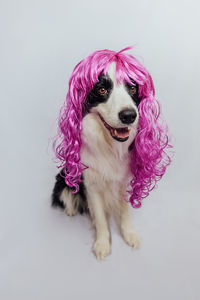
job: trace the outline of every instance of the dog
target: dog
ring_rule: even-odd
[[[108,223],[108,216],[113,214],[118,224],[124,240],[130,247],[139,248],[139,239],[132,226],[130,211],[130,206],[137,208],[141,206],[141,202],[156,185],[157,181],[161,179],[171,161],[170,157],[167,151],[170,147],[168,130],[160,112],[160,105],[156,99],[152,78],[144,66],[133,56],[124,52],[133,47],[128,47],[118,52],[107,50],[96,51],[81,61],[75,68],[69,81],[69,88],[66,100],[60,112],[58,124],[58,133],[54,142],[54,148],[61,170],[57,176],[52,196],[52,206],[62,208],[70,217],[79,213],[89,213],[96,233],[93,249],[97,259],[104,259],[111,251],[110,233]]]

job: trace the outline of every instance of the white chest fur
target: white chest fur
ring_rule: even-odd
[[[82,136],[81,159],[82,162],[90,168],[84,171],[84,177],[92,176],[92,178],[86,178],[90,181],[99,183],[108,181],[121,183],[126,182],[131,175],[130,170],[130,155],[128,151],[128,148],[133,138],[130,137],[128,141],[123,143],[118,142],[111,138],[110,134],[106,128],[99,122],[97,114],[90,113],[84,117],[82,124]]]

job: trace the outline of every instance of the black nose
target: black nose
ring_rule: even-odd
[[[136,118],[137,114],[135,110],[133,109],[129,110],[124,110],[119,113],[119,119],[120,119],[122,123],[126,124],[130,124],[134,122]]]

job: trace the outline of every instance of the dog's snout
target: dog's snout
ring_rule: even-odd
[[[119,119],[120,119],[122,123],[126,124],[130,124],[134,122],[137,116],[137,114],[135,110],[133,109],[128,109],[126,110],[122,110],[119,114]]]

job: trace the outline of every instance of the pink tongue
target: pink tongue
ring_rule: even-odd
[[[121,129],[112,129],[111,132],[112,130],[112,135],[119,138],[125,138],[129,136],[129,133],[128,128],[125,128]]]
[[[129,136],[129,132],[118,132],[117,130],[117,137],[121,138],[125,138]]]

